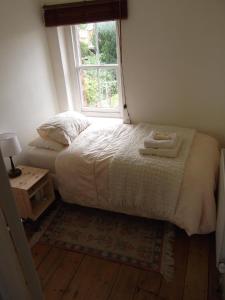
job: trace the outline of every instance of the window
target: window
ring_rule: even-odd
[[[76,95],[79,97],[81,112],[96,112],[105,114],[110,113],[119,116],[121,109],[121,84],[119,58],[119,56],[117,25],[116,21],[111,21],[107,22],[91,23],[73,26],[73,37],[75,60],[75,72],[77,84],[79,90],[79,94]]]

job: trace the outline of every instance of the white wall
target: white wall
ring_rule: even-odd
[[[164,124],[174,124],[193,127],[212,134],[219,138],[225,145],[225,0],[129,0],[129,19],[123,22],[123,50],[125,79],[128,107],[133,122],[145,121]]]
[[[144,121],[163,124],[169,124],[192,127],[215,136],[225,145],[225,21],[225,1],[220,0],[128,0],[129,19],[122,21],[124,73],[128,107],[133,123]],[[65,2],[67,0],[44,0],[45,3]]]
[[[0,18],[0,120],[0,132],[7,130],[15,130],[17,133],[23,147],[31,140],[36,133],[35,129],[39,124],[58,111],[56,95],[53,79],[45,28],[42,21],[40,3],[35,0],[5,0],[1,1]]]

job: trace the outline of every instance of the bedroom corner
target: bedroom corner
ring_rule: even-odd
[[[9,268],[5,268],[3,256],[0,262],[1,275],[0,298],[14,300],[16,290],[21,299],[104,300],[160,300],[221,300],[225,297],[224,264],[225,259],[224,226],[224,137],[225,95],[224,83],[225,73],[225,5],[223,1],[199,0],[169,1],[129,0],[4,0],[0,12],[0,178],[1,200],[0,233],[4,240],[3,249]]]

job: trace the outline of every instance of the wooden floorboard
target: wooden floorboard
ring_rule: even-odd
[[[48,254],[51,248],[50,246],[41,244],[39,244],[39,243],[35,245],[32,249],[32,254],[34,262],[36,268],[38,268],[41,263]]]
[[[141,270],[140,273],[139,277],[138,288],[149,292],[158,295],[160,290],[160,289],[163,279],[161,274],[156,272],[150,271],[145,271]]]
[[[116,281],[112,288],[112,290],[108,299],[109,300],[116,300],[120,299],[127,300],[132,300],[138,283],[140,274],[140,270],[136,268],[130,267],[126,265],[121,265],[119,272],[117,276]]]
[[[81,263],[84,256],[84,255],[74,252],[67,251],[65,250],[66,251],[61,251],[60,255],[61,257],[59,258],[61,262],[59,264],[49,280],[47,285],[44,291],[45,297],[46,300],[50,300],[52,299],[56,300],[60,300],[65,293],[72,279],[75,275]]]
[[[185,280],[183,300],[207,300],[208,286],[208,268],[209,246],[209,237],[203,236],[198,236],[191,238],[190,242],[190,246],[188,258],[188,262]]]
[[[110,296],[111,289],[116,279],[119,269],[120,265],[119,264],[89,256],[86,256],[82,262],[80,266],[78,271],[72,280],[68,288],[63,295],[62,299],[67,300],[73,299],[80,300],[95,300],[106,299]]]
[[[145,291],[141,289],[138,289],[134,295],[133,300],[160,300],[159,296],[153,294],[149,292]],[[161,299],[163,300],[162,297]]]
[[[182,230],[177,229],[174,249],[175,271],[173,280],[168,282],[158,273],[143,270],[129,266],[82,254],[68,251],[45,245],[39,243],[33,247],[32,252],[37,270],[42,284],[46,300],[70,300],[74,299],[79,300],[221,300],[220,296],[217,291],[218,282],[217,273],[215,265],[215,240],[213,234],[209,235],[196,236],[189,238]]]
[[[43,291],[46,285],[47,285],[48,281],[54,273],[61,262],[62,258],[62,256],[60,256],[61,252],[61,250],[53,247],[45,258],[41,263],[39,267],[38,266],[38,271],[41,283],[43,289]]]
[[[216,261],[216,255],[215,246],[216,248],[215,239],[215,235],[213,234],[211,234],[209,238],[210,238],[209,243],[209,259],[208,263],[209,267],[208,282],[208,300],[219,300],[221,299],[219,285],[219,274],[216,268],[215,269]]]

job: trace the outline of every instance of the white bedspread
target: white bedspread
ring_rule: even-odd
[[[183,136],[186,144],[182,146],[180,154],[177,159],[140,157],[137,150],[142,140],[150,125],[143,124],[138,126],[130,125],[116,125],[110,126],[92,125],[83,132],[79,136],[66,150],[59,154],[56,160],[56,172],[59,183],[59,190],[64,200],[72,203],[146,217],[171,221],[186,230],[187,234],[212,232],[215,228],[216,210],[214,196],[215,180],[218,167],[218,160],[219,156],[218,145],[215,139],[203,134],[195,133],[190,152],[189,148],[194,132],[186,129],[176,128]],[[155,159],[160,167],[160,171],[156,178],[154,174],[158,171],[148,171],[147,168]],[[116,165],[120,165],[121,155],[125,158],[122,174]],[[141,190],[144,184],[144,198]],[[163,172],[161,167],[166,166]],[[130,150],[125,150],[131,145]],[[135,164],[134,169],[130,164]],[[130,140],[135,139],[131,144]],[[174,131],[175,127],[170,129]],[[127,172],[125,165],[128,167]],[[168,131],[168,127],[164,128]],[[145,174],[141,174],[144,170]]]
[[[148,124],[140,124],[133,129],[129,133],[124,139],[120,139],[121,144],[120,148],[116,153],[110,163],[109,168],[109,198],[111,206],[119,210],[121,209],[125,211],[128,209],[136,210],[139,214],[148,213],[149,217],[172,221],[175,214],[180,188],[183,178],[185,165],[191,146],[195,131],[190,129],[163,126],[163,130],[167,132],[176,132],[178,136],[182,141],[182,145],[177,157],[173,158],[160,157],[148,155],[141,155],[138,150],[143,145],[145,137],[154,129],[159,130],[161,127]]]

